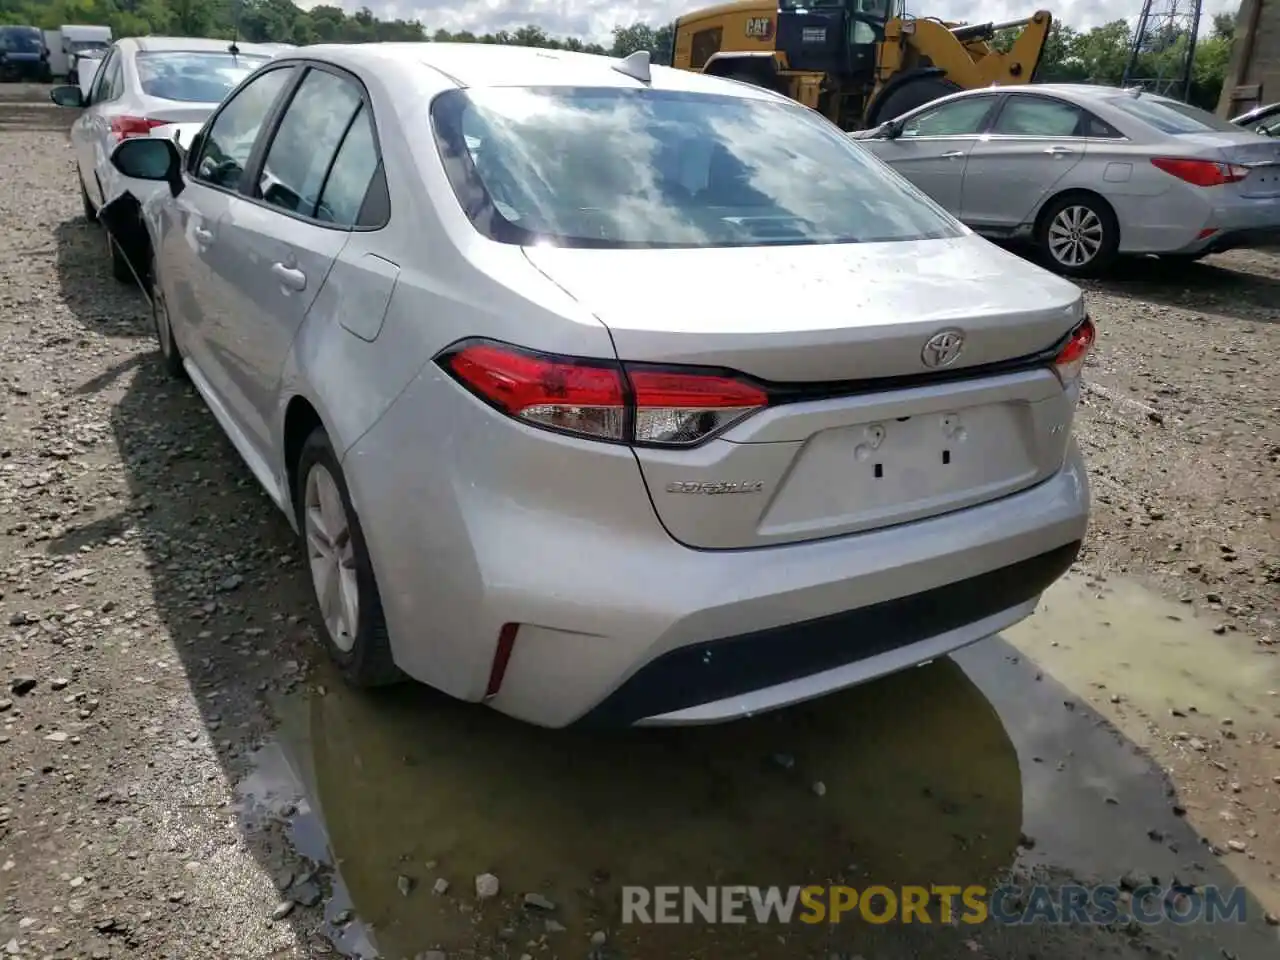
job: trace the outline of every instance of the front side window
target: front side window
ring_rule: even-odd
[[[367,107],[361,106],[350,126],[334,159],[323,187],[314,215],[319,220],[345,226],[352,226],[361,222],[361,211],[378,167],[379,160],[371,116]]]
[[[37,55],[44,52],[43,37],[37,30],[18,27],[0,31],[0,49],[16,54]]]
[[[902,138],[971,136],[981,132],[985,119],[995,101],[994,96],[966,98],[946,103],[932,109],[926,109],[905,122],[900,133]]]
[[[1240,128],[1208,112],[1180,102],[1144,94],[1135,97],[1128,94],[1111,97],[1106,102],[1113,108],[1134,118],[1163,133],[1173,135],[1213,132],[1237,132]]]
[[[359,88],[352,82],[325,71],[312,69],[307,74],[287,108],[268,151],[255,195],[272,205],[310,217],[314,215],[330,166],[362,102]]]
[[[264,72],[234,94],[219,112],[207,130],[194,171],[195,178],[226,189],[237,190],[259,132],[278,98],[294,74],[294,67],[285,67]]]
[[[682,92],[610,88],[548,89],[506,87],[451,91],[436,97],[430,110],[437,143],[458,200],[479,231],[500,242],[602,247],[689,247],[889,241],[960,235],[957,224],[832,125],[804,107],[782,102]]]
[[[267,57],[212,51],[144,51],[135,55],[134,62],[142,92],[149,96],[183,102],[218,103],[246,77],[268,61]]]

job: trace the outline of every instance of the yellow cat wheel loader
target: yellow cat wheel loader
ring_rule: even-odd
[[[958,89],[1032,82],[1053,22],[1050,12],[1039,11],[1026,18],[1009,22],[961,25],[930,18],[905,16],[901,0],[733,0],[683,15],[673,23],[672,66],[731,78],[774,89],[820,112],[848,131],[872,127]],[[995,49],[990,42],[998,32],[1022,27],[1007,53]]]

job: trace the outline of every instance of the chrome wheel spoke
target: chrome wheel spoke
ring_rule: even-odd
[[[1092,209],[1081,206],[1071,206],[1059,211],[1049,226],[1046,239],[1050,254],[1061,264],[1072,267],[1081,267],[1093,259],[1101,249],[1105,232],[1101,220]]]
[[[324,466],[317,464],[311,468],[306,481],[304,499],[304,535],[306,540],[314,588],[322,617],[331,640],[340,651],[349,652],[354,645],[359,619],[359,589],[356,572],[356,558],[345,508],[334,478]]]

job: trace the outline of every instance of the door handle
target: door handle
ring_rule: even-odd
[[[207,244],[213,242],[214,236],[212,232],[202,227],[194,227],[193,234],[198,243]]]
[[[1052,146],[1045,149],[1044,153],[1057,157],[1058,156],[1065,156],[1076,152],[1070,148],[1061,146]]]
[[[306,276],[302,271],[280,262],[274,262],[271,270],[284,287],[300,292],[306,289]]]
[[[964,151],[956,150],[942,153],[940,158],[953,159],[965,156]]]

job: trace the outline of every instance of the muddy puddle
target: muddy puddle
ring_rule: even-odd
[[[1157,709],[1167,683],[1170,697],[1231,705],[1240,717],[1254,693],[1265,698],[1267,668],[1244,658],[1205,685],[1195,667],[1201,624],[1170,632],[1169,611],[1140,590],[1104,594],[1070,579],[1054,589],[1035,621],[940,661],[803,706],[729,725],[607,734],[543,731],[413,686],[363,695],[318,670],[311,695],[281,702],[278,738],[258,751],[256,772],[240,785],[245,817],[283,819],[297,853],[319,865],[325,903],[326,935],[348,956],[400,958],[441,950],[448,957],[682,958],[885,958],[1162,956],[1273,958],[1280,942],[1251,895],[1245,924],[1136,927],[942,924],[874,924],[850,918],[839,924],[621,923],[622,886],[807,885],[991,884],[1011,870],[1015,879],[1117,883],[1122,876],[1160,883],[1237,885],[1240,881],[1211,856],[1188,820],[1175,815],[1167,781],[1133,738],[1107,725],[1086,701],[1093,682],[1116,683]],[[487,872],[499,878],[501,893],[478,901],[474,878]],[[1125,684],[1107,678],[1126,668],[1143,679]],[[551,903],[532,908],[522,901],[533,892]]]

